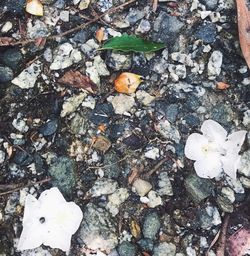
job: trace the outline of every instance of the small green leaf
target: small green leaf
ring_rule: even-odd
[[[131,35],[123,34],[125,35],[123,35],[119,37],[114,37],[107,41],[100,50],[112,49],[113,50],[118,50],[126,52],[132,51],[137,52],[151,52],[156,51],[162,49],[166,47],[163,43],[159,43],[145,40],[141,38]]]

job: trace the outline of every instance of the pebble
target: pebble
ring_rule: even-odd
[[[18,131],[22,133],[26,133],[29,129],[28,125],[26,123],[22,118],[22,115],[19,113],[17,116],[17,118],[13,120],[12,124],[14,128],[18,130]]]
[[[8,67],[4,66],[0,66],[0,83],[3,83],[8,82],[12,80],[14,75],[12,69]]]
[[[25,0],[5,0],[4,4],[7,10],[8,11],[13,14],[15,15],[18,14],[18,15],[23,14],[24,10],[25,2]]]
[[[29,89],[34,87],[38,77],[41,72],[41,62],[38,61],[33,63],[30,66],[25,69],[15,78],[11,81],[14,84],[18,86],[22,89]]]
[[[159,178],[158,185],[159,189],[157,189],[157,193],[161,196],[165,195],[169,196],[173,196],[173,189],[167,172],[161,172],[159,176],[157,177]]]
[[[7,49],[3,54],[1,59],[5,65],[6,65],[14,70],[18,68],[20,63],[22,59],[22,55],[20,50],[17,48],[9,48],[11,49]]]
[[[163,138],[171,140],[175,142],[175,143],[179,143],[180,139],[180,135],[178,130],[172,125],[171,125],[169,121],[165,120],[161,120],[156,126],[156,130],[160,133]]]
[[[101,179],[97,179],[91,189],[87,192],[87,196],[96,197],[98,197],[102,195],[108,195],[113,193],[117,190],[118,186],[118,183],[115,181],[111,179],[105,178],[99,178]]]
[[[147,106],[151,104],[155,99],[155,97],[150,95],[150,94],[142,90],[138,90],[136,93],[136,96],[137,100],[145,106]]]
[[[154,31],[153,36],[153,40],[156,41],[164,43],[168,45],[169,45],[173,44],[180,33],[184,25],[184,23],[179,20],[176,16],[172,16],[168,14],[165,12],[161,11],[154,23],[153,29]]]
[[[128,189],[124,188],[119,188],[112,194],[108,196],[108,203],[106,207],[112,215],[112,216],[116,216],[119,212],[119,208],[122,203],[129,197],[129,194]]]
[[[131,56],[132,55],[119,53],[112,51],[110,55],[108,55],[106,62],[108,66],[116,71],[127,70],[129,70],[131,66],[132,63]]]
[[[91,39],[89,40],[85,43],[81,45],[81,51],[88,57],[92,59],[93,59],[96,53],[96,51],[99,47],[99,45],[93,40],[95,39]]]
[[[223,54],[219,51],[215,50],[211,55],[209,59],[207,70],[208,70],[208,75],[210,80],[212,80],[214,79],[220,74],[221,70],[222,63],[223,59]]]
[[[44,136],[48,136],[52,135],[57,131],[58,125],[58,119],[54,118],[55,119],[50,119],[46,121],[46,123],[42,125],[39,129],[39,133],[40,133]]]
[[[148,207],[153,208],[154,208],[163,204],[163,203],[161,198],[156,191],[151,190],[148,194],[148,196],[147,196],[149,201],[147,203]]]
[[[122,94],[120,94],[113,97],[112,96],[107,99],[112,105],[114,109],[114,112],[117,114],[123,115],[126,114],[131,111],[131,110],[135,103],[134,97]]]
[[[0,164],[4,163],[6,155],[4,151],[0,150]]]
[[[156,239],[156,235],[157,235],[160,229],[161,225],[160,219],[157,213],[158,212],[152,212],[148,214],[147,214],[144,219],[143,224],[142,231],[144,238],[148,238],[154,240]]]
[[[104,153],[111,147],[111,143],[108,138],[102,135],[99,135],[95,137],[95,140],[93,144],[93,148],[94,148]]]
[[[87,120],[78,113],[76,113],[76,115],[71,119],[70,124],[70,129],[71,133],[75,134],[76,135],[84,135],[86,133],[87,129]]]
[[[78,95],[75,95],[65,100],[63,104],[61,113],[61,117],[64,117],[71,113],[76,111],[77,109],[81,104],[86,97],[88,95],[84,92],[83,92]]]
[[[157,256],[175,256],[176,252],[176,246],[172,243],[162,242],[164,243],[160,243],[154,247],[154,252],[153,250],[154,254],[152,255]]]
[[[141,248],[145,251],[151,252],[153,250],[154,246],[154,244],[152,240],[148,238],[143,238],[145,239],[142,239],[137,242]]]
[[[139,178],[137,179],[133,182],[133,187],[139,196],[143,197],[144,196],[152,189],[152,185],[149,182]]]
[[[60,70],[69,67],[75,63],[77,63],[82,60],[82,57],[80,51],[73,49],[73,46],[69,43],[65,43],[57,47],[53,54],[54,58],[52,64],[50,65],[50,69],[53,70]]]
[[[32,256],[36,255],[43,256],[52,256],[52,255],[49,251],[42,248],[43,247],[38,247],[38,248],[26,250],[21,252],[21,256]]]
[[[16,151],[13,159],[13,160],[17,165],[22,166],[26,166],[30,165],[33,161],[33,156],[26,152],[20,150]]]
[[[186,66],[184,65],[175,65],[169,64],[168,67],[169,73],[170,71],[170,76],[174,82],[178,82],[181,78],[182,79],[186,78]]]
[[[250,129],[250,110],[246,110],[244,113],[243,120],[243,122],[242,122],[244,126]]]
[[[241,157],[240,164],[238,168],[238,172],[243,175],[249,178],[250,178],[250,150],[248,150],[244,152]]]
[[[87,9],[91,1],[92,0],[81,0],[78,6],[78,7],[80,10],[84,10]]]
[[[95,124],[97,125],[102,124],[107,124],[110,122],[111,118],[114,114],[114,112],[112,104],[108,103],[104,103],[100,104],[97,104],[90,117],[90,121]]]
[[[146,158],[155,160],[159,158],[160,156],[160,152],[159,148],[154,147],[150,149],[149,149],[145,152],[145,156]]]
[[[10,21],[8,21],[2,26],[1,31],[2,33],[6,33],[10,31],[12,29],[13,25]]]
[[[206,9],[211,10],[215,10],[217,8],[218,4],[218,0],[200,0],[200,2],[206,6]]]
[[[210,205],[205,208],[201,208],[198,212],[199,217],[199,221],[202,229],[206,230],[210,230],[213,226],[217,226],[221,224],[222,223],[219,211],[218,210],[216,207]]]
[[[61,156],[53,159],[52,162],[49,167],[48,171],[52,178],[52,185],[58,187],[61,192],[64,193],[69,196],[72,194],[75,189],[76,183],[76,167],[75,162],[70,158],[65,156]]]
[[[127,241],[124,241],[120,244],[119,245],[117,251],[118,249],[119,256],[136,256],[137,250],[136,246],[134,244]]]
[[[143,10],[137,9],[131,9],[125,19],[125,20],[129,22],[130,26],[134,25],[134,24],[140,20],[145,16],[145,12]]]
[[[27,34],[30,39],[34,39],[42,37],[46,37],[50,34],[49,33],[48,29],[45,23],[38,19],[36,19],[33,26],[33,23],[31,21],[27,23]]]
[[[144,34],[150,31],[151,27],[151,25],[149,21],[145,19],[142,19],[139,24],[139,25],[136,30],[137,34],[138,33]]]
[[[245,188],[249,189],[250,187],[250,179],[243,176],[241,176],[240,179],[240,181]]]
[[[216,25],[213,23],[203,23],[202,25],[198,27],[197,31],[195,32],[195,36],[197,39],[201,39],[204,43],[209,44],[214,43],[216,39],[217,33]]]
[[[234,191],[230,188],[228,187],[223,187],[221,191],[221,195],[229,200],[230,203],[234,203],[235,199]]]
[[[100,12],[104,12],[111,8],[113,5],[113,4],[112,0],[99,0],[97,4],[97,6]]]
[[[216,199],[216,201],[218,205],[221,210],[228,213],[232,213],[234,209],[233,205],[231,204],[229,199],[224,197],[220,195],[218,195]]]
[[[61,11],[60,14],[60,19],[65,22],[69,22],[69,11]]]
[[[83,221],[77,234],[78,238],[78,241],[84,243],[86,247],[92,250],[97,250],[99,249],[105,251],[109,251],[115,248],[118,243],[118,239],[116,235],[117,226],[117,222],[113,220],[109,213],[104,208],[99,208],[93,204],[89,203],[84,207],[85,211],[84,212]]]
[[[209,180],[200,178],[196,174],[192,174],[187,177],[184,184],[187,191],[191,197],[194,201],[194,202],[198,203],[200,202],[211,195],[214,189],[214,187],[213,183]]]

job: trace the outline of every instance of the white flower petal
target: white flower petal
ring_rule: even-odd
[[[48,206],[51,210],[52,206],[53,208],[57,208],[57,206],[61,204],[66,202],[66,201],[61,193],[57,187],[53,187],[53,188],[46,190],[43,192],[41,194],[38,200],[43,206],[43,207],[47,207]]]
[[[240,158],[242,158],[236,153],[232,154],[228,154],[221,159],[222,161],[223,169],[225,173],[233,179],[236,180],[237,175],[236,177],[237,170],[239,166],[240,162]]]
[[[184,153],[186,157],[192,160],[196,160],[203,159],[204,157],[203,147],[208,144],[208,139],[204,136],[200,134],[196,133],[192,133],[188,138],[184,149]]]
[[[238,154],[240,150],[242,145],[244,142],[247,132],[247,131],[242,130],[233,133],[229,135],[225,144],[225,147],[228,153],[234,154]]]
[[[226,140],[227,132],[221,125],[213,120],[209,119],[209,120],[204,121],[201,127],[201,130],[204,136],[206,136],[211,141],[217,142],[220,146]]]
[[[198,176],[202,178],[213,178],[219,175],[222,171],[222,166],[221,162],[219,158],[207,158],[207,159],[196,161],[194,164],[194,168]]]
[[[50,225],[50,228],[46,230],[45,235],[43,240],[43,244],[52,248],[58,248],[64,251],[69,251],[70,249],[71,241],[71,237],[72,235],[64,231],[62,233],[62,231],[61,227],[54,226]]]

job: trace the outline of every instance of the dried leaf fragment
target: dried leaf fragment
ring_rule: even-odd
[[[238,23],[239,37],[240,44],[243,55],[246,61],[249,68],[250,68],[250,10],[248,9],[247,2],[246,0],[236,0],[237,6]]]
[[[96,31],[96,38],[99,43],[101,43],[104,39],[104,28],[102,27]]]
[[[96,137],[95,138],[93,145],[94,148],[101,151],[105,153],[111,146],[111,142],[104,136],[100,135]]]
[[[115,90],[121,93],[131,94],[135,92],[137,88],[142,81],[142,76],[132,73],[126,72],[122,72],[114,82],[115,84]]]
[[[27,0],[26,5],[26,12],[36,16],[43,16],[43,7],[42,3],[38,0]]]
[[[0,37],[0,46],[7,46],[12,44],[14,40],[13,38],[9,37]]]
[[[92,93],[95,93],[97,89],[97,87],[95,83],[90,80],[90,78],[82,74],[81,72],[71,70],[67,72],[57,81],[60,83],[73,86],[73,87],[78,88],[84,89]]]
[[[139,224],[134,220],[132,220],[130,224],[130,227],[131,235],[132,233],[133,237],[138,238],[140,236],[141,232],[141,230]]]
[[[230,86],[229,84],[222,82],[218,82],[216,86],[217,89],[222,90],[228,89]]]

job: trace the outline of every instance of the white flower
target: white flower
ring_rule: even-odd
[[[81,209],[73,202],[66,202],[63,196],[58,189],[55,187],[44,191],[40,196],[38,200],[33,196],[29,194],[26,198],[23,221],[23,229],[18,245],[18,250],[23,250],[36,248],[43,244],[54,248],[58,248],[64,251],[69,251],[71,242],[71,237],[78,229],[83,217]]]
[[[194,167],[197,175],[203,178],[213,178],[219,175],[223,171],[232,178],[236,180],[236,174],[238,166],[240,162],[240,155],[238,154],[244,141],[247,132],[242,130],[242,131],[235,132],[227,136],[226,130],[218,123],[212,120],[205,120],[201,127],[202,134],[194,133],[189,136],[186,142],[184,152],[186,157],[192,160],[195,160]]]

